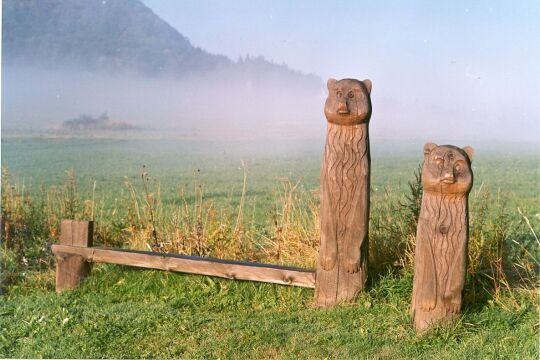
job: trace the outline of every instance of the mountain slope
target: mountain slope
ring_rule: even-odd
[[[267,135],[274,133],[279,135],[296,133],[304,136],[307,132],[324,133],[318,128],[326,123],[321,120],[314,128],[313,120],[321,117],[321,97],[323,85],[318,76],[302,74],[283,65],[276,65],[260,57],[246,57],[234,62],[224,56],[211,54],[192,45],[187,38],[156,15],[138,0],[3,0],[2,127],[16,129],[55,129],[64,121],[85,114],[95,116],[107,112],[113,120],[129,123],[146,130],[165,131],[168,137],[174,129],[180,136],[199,137],[212,135],[217,138]]]
[[[219,66],[229,66],[233,63],[224,56],[213,55],[191,45],[189,40],[157,16],[148,8],[137,0],[116,0],[112,1],[92,0],[4,0],[3,5],[3,32],[2,39],[4,64],[25,64],[52,67],[72,67],[86,70],[131,71],[153,74],[162,72],[183,73],[209,70]]]
[[[290,69],[285,65],[278,65],[268,62],[263,57],[246,58],[236,63],[224,56],[212,54],[192,45],[188,39],[154,13],[139,0],[4,0],[2,4],[3,18],[2,44],[3,48],[3,66],[22,65],[35,67],[80,70],[93,72],[122,73],[131,73],[149,75],[191,75],[226,70],[233,76],[239,75],[251,79],[256,72],[259,77],[292,77],[308,86],[320,86],[320,79],[315,76],[302,74]]]

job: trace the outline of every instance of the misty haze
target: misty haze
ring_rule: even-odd
[[[142,129],[136,137],[175,136],[179,138],[224,139],[247,139],[261,137],[319,137],[324,130],[324,122],[321,116],[321,104],[324,100],[324,86],[320,78],[289,69],[286,65],[276,65],[259,56],[244,56],[233,62],[223,56],[213,55],[192,46],[187,39],[137,1],[116,1],[105,4],[100,1],[66,2],[32,2],[4,1],[2,108],[3,129],[9,134],[9,130],[26,130],[54,136],[58,124],[82,114],[99,114],[106,111],[110,116]],[[58,15],[51,20],[46,14],[55,10]],[[93,45],[98,38],[102,40],[97,47]]]
[[[285,78],[276,81],[270,78],[262,83],[257,81],[268,74],[252,73],[254,80],[237,78],[233,75],[217,71],[204,76],[165,79],[123,75],[115,76],[84,72],[8,67],[4,73],[3,83],[6,90],[3,96],[3,129],[40,130],[43,134],[54,135],[54,126],[82,114],[99,114],[106,111],[112,118],[132,124],[141,130],[136,133],[136,137],[165,137],[213,139],[251,139],[259,137],[316,137],[325,131],[320,104],[324,102],[323,89],[315,86],[308,88]]]
[[[215,139],[297,138],[323,138],[325,126],[322,110],[326,93],[326,78],[311,74],[305,69],[275,64],[258,55],[239,54],[235,60],[200,49],[139,1],[119,0],[110,2],[94,1],[65,2],[8,0],[3,2],[2,125],[5,135],[29,132],[55,137],[54,129],[64,121],[85,114],[97,115],[106,112],[115,120],[127,122],[142,130],[131,136]],[[354,75],[373,80],[372,98],[374,109],[371,130],[373,139],[419,140],[425,137],[447,141],[535,141],[540,129],[539,88],[537,74],[521,72],[529,79],[497,72],[494,63],[477,70],[462,62],[460,54],[449,54],[444,63],[449,65],[449,77],[428,66],[415,73],[400,71],[395,65],[383,65],[371,71],[371,55],[351,45],[352,54],[360,53]],[[338,77],[344,71],[336,67],[323,70],[330,76]],[[375,37],[369,46],[375,49],[385,49]],[[529,64],[539,57],[536,51],[530,54]],[[333,57],[329,47],[321,55]],[[336,50],[336,57],[351,57]],[[56,15],[51,18],[47,14],[53,11]],[[519,85],[518,93],[511,89]]]

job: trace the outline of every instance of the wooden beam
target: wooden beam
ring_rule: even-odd
[[[94,225],[93,221],[64,220],[61,220],[61,229],[59,243],[65,245],[69,245],[85,247],[91,247],[93,244],[93,229]]]
[[[69,253],[56,254],[56,291],[61,292],[67,289],[73,289],[79,286],[82,279],[90,274],[91,270],[91,264],[80,255]],[[64,246],[85,248],[92,246],[93,230],[93,221],[62,220],[61,224],[60,243]]]
[[[293,267],[217,259],[211,258],[142,251],[119,249],[109,249],[94,247],[81,247],[65,245],[52,245],[52,251],[57,256],[64,254],[79,255],[89,262],[107,263],[162,270],[219,277],[231,279],[256,281],[311,288],[315,288],[315,275],[314,271]]]

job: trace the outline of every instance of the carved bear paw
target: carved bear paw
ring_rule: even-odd
[[[433,301],[428,300],[424,300],[419,302],[419,307],[421,311],[427,312],[433,310],[435,307],[435,302]]]
[[[461,308],[461,304],[457,301],[452,301],[447,304],[447,311],[450,313],[456,314],[460,312]]]
[[[334,256],[322,256],[320,259],[320,264],[323,269],[327,271],[328,271],[332,270],[335,266],[336,262],[336,257]]]
[[[346,271],[349,273],[356,273],[360,271],[360,262],[358,261],[348,261],[346,265]]]

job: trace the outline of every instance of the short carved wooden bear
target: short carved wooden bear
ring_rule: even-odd
[[[369,206],[370,162],[368,127],[372,109],[370,95],[372,85],[370,80],[361,81],[352,79],[335,80],[331,78],[327,84],[329,92],[324,111],[328,122],[327,135],[321,177],[320,249],[317,266],[315,296],[315,303],[321,306],[330,306],[339,302],[353,300],[365,284],[367,268]]]
[[[450,321],[460,312],[466,271],[468,232],[468,195],[473,183],[473,176],[471,165],[474,150],[470,147],[460,148],[449,145],[439,146],[428,142],[424,147],[424,163],[422,171],[423,194],[420,214],[417,227],[414,276],[411,312],[415,328],[421,332],[433,324]]]

